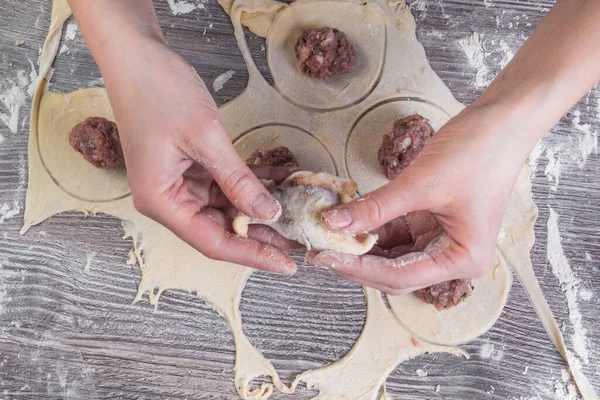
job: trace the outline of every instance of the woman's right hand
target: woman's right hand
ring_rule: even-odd
[[[357,234],[375,230],[381,237],[380,246],[385,248],[374,255],[355,256],[328,251],[310,254],[309,260],[317,265],[327,267],[344,278],[396,295],[448,280],[477,277],[488,272],[492,266],[493,253],[505,208],[517,177],[528,155],[528,145],[522,143],[522,132],[529,127],[512,119],[510,113],[494,105],[475,105],[467,108],[441,128],[413,163],[395,179],[385,186],[354,201],[323,214],[324,221],[331,230],[351,234]],[[407,223],[398,223],[398,218],[405,215]],[[407,232],[414,242],[407,246]]]

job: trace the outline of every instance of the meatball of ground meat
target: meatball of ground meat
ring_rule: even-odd
[[[124,159],[118,131],[116,124],[113,122],[101,117],[90,117],[85,120],[74,127],[69,136],[69,142],[73,149],[82,154],[85,159],[97,168],[108,169],[123,164]]]
[[[471,295],[473,288],[471,284],[471,280],[458,279],[455,280],[444,282],[421,289],[415,292],[415,293],[423,302],[434,305],[437,310],[440,311],[446,309],[452,308]]]
[[[378,159],[382,174],[391,180],[398,176],[401,172],[413,162],[423,149],[430,138],[435,132],[427,119],[417,114],[415,114],[404,118],[398,119],[394,124],[393,130],[383,137],[383,142],[378,152]]]
[[[310,77],[322,79],[339,74],[352,71],[356,64],[357,53],[345,34],[339,30],[334,28],[324,27],[323,28],[307,30],[299,37],[296,46],[296,56],[302,73]]]
[[[293,153],[286,147],[282,146],[268,150],[257,150],[252,153],[250,157],[246,160],[246,164],[251,165],[258,165],[274,167],[299,167],[298,163]]]

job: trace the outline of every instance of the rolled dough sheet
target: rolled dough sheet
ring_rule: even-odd
[[[30,227],[56,214],[71,210],[112,215],[123,220],[125,236],[134,239],[133,253],[141,266],[142,276],[135,302],[147,293],[151,303],[156,305],[163,290],[178,289],[196,293],[226,318],[232,330],[236,348],[235,385],[241,397],[249,399],[269,398],[274,386],[282,392],[291,393],[301,381],[320,392],[318,399],[365,399],[386,398],[384,382],[400,362],[424,353],[445,352],[465,355],[456,348],[432,344],[407,330],[417,331],[410,321],[405,329],[385,306],[381,292],[366,288],[367,315],[362,334],[347,355],[335,363],[300,374],[289,387],[282,383],[271,363],[259,353],[244,334],[239,311],[241,292],[252,269],[241,266],[207,259],[160,225],[136,212],[122,175],[90,171],[84,177],[72,175],[65,164],[58,162],[61,154],[67,159],[72,151],[62,143],[52,144],[50,139],[63,140],[69,124],[97,115],[111,116],[110,107],[104,89],[82,90],[64,95],[50,93],[43,78],[38,83],[33,103],[29,144],[29,181],[23,234]],[[372,26],[385,28],[386,55],[378,80],[360,102],[356,103],[356,91],[342,92],[336,109],[328,112],[298,106],[286,99],[286,85],[269,86],[254,64],[245,41],[242,23],[261,36],[267,36],[271,46],[278,42],[275,33],[288,29],[278,23],[300,26],[307,21],[306,14],[317,15],[319,22],[337,21],[347,10],[355,10],[360,1],[299,1],[289,6],[272,0],[246,0],[237,4],[230,0],[218,0],[227,12],[231,14],[237,41],[246,61],[250,77],[247,91],[220,109],[228,132],[242,155],[268,143],[287,145],[297,151],[301,163],[346,177],[352,169],[346,164],[345,146],[359,116],[387,99],[409,97],[431,105],[440,110],[439,123],[463,109],[429,66],[423,49],[415,37],[414,20],[404,2],[369,1],[366,6]],[[503,238],[497,245],[504,264],[516,265],[530,274],[526,279],[535,281],[529,255],[533,239],[533,223],[538,212],[532,202],[529,174],[525,169],[516,185],[512,203],[504,219]],[[41,57],[40,76],[45,78],[57,53],[62,26],[71,13],[66,0],[54,0],[51,25]],[[273,383],[250,390],[250,381],[259,376],[271,376]],[[586,399],[597,399],[593,391],[581,376],[577,382]],[[88,178],[104,189],[99,193],[79,182],[72,181]],[[273,74],[280,76],[297,73],[285,66],[271,65],[273,69],[286,68]],[[539,310],[540,298],[532,296],[533,305]],[[47,117],[49,112],[61,113],[61,119]],[[347,27],[352,38],[359,26]],[[379,140],[382,133],[379,128],[373,135]],[[548,314],[540,313],[546,327]],[[439,343],[459,341],[439,339]],[[554,333],[561,336],[557,326]],[[364,80],[372,85],[371,78]]]

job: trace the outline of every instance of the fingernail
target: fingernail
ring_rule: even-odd
[[[252,208],[259,218],[266,222],[272,222],[277,219],[279,214],[281,210],[281,207],[277,201],[271,197],[263,193],[257,196],[252,203]]]
[[[353,221],[353,217],[352,212],[349,208],[345,207],[340,207],[323,213],[322,217],[324,222],[328,228],[334,230],[338,230],[346,228],[350,226]]]

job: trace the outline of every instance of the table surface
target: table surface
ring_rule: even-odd
[[[20,237],[27,178],[27,149],[30,102],[20,112],[18,133],[12,133],[0,122],[0,133],[5,139],[0,145],[0,398],[168,398],[237,399],[232,379],[234,356],[233,340],[225,321],[194,295],[177,291],[166,291],[156,312],[147,301],[131,305],[140,275],[139,268],[125,264],[131,241],[122,239],[120,221],[103,215],[85,218],[79,213],[68,213],[54,217]],[[570,347],[576,310],[568,310],[565,294],[547,259],[547,223],[550,207],[558,214],[564,254],[577,279],[579,295],[574,302],[581,315],[581,324],[587,331],[590,364],[582,368],[596,389],[600,392],[600,232],[596,218],[600,211],[600,158],[593,151],[585,163],[578,162],[579,142],[588,123],[592,132],[600,129],[600,88],[593,89],[568,115],[544,138],[541,154],[534,162],[533,184],[535,201],[540,210],[532,256],[537,276]],[[499,322],[484,337],[461,347],[473,356],[467,361],[450,355],[423,356],[400,365],[390,376],[386,385],[393,399],[568,399],[561,372],[565,365],[553,347],[517,281]],[[346,353],[360,334],[365,314],[365,302],[361,287],[345,282],[322,270],[301,267],[296,277],[284,278],[257,272],[251,277],[243,294],[241,308],[246,334],[288,381],[299,372],[335,361]],[[417,18],[417,31],[433,67],[459,100],[468,105],[483,91],[475,83],[477,73],[482,78],[493,78],[507,49],[516,51],[551,7],[552,1],[530,0],[421,0],[410,5]],[[193,65],[212,89],[212,81],[223,72],[234,69],[235,75],[215,97],[219,106],[239,95],[248,77],[227,16],[212,0],[190,14],[174,16],[166,1],[154,1],[168,42]],[[21,69],[29,75],[48,29],[51,0],[0,0],[0,94],[6,91]],[[92,85],[100,74],[79,33],[73,40],[63,39],[69,50],[57,57],[51,90],[65,92]],[[478,31],[486,56],[484,67],[472,67],[458,41],[469,36]],[[262,39],[248,39],[261,71],[268,77]],[[288,398],[307,399],[316,394],[304,388]],[[83,270],[87,253],[96,253],[88,273]],[[561,167],[557,188],[553,170],[559,156]],[[6,104],[0,103],[0,113],[7,113]],[[15,216],[5,215],[9,209],[19,211]],[[421,378],[416,369],[428,372]]]

